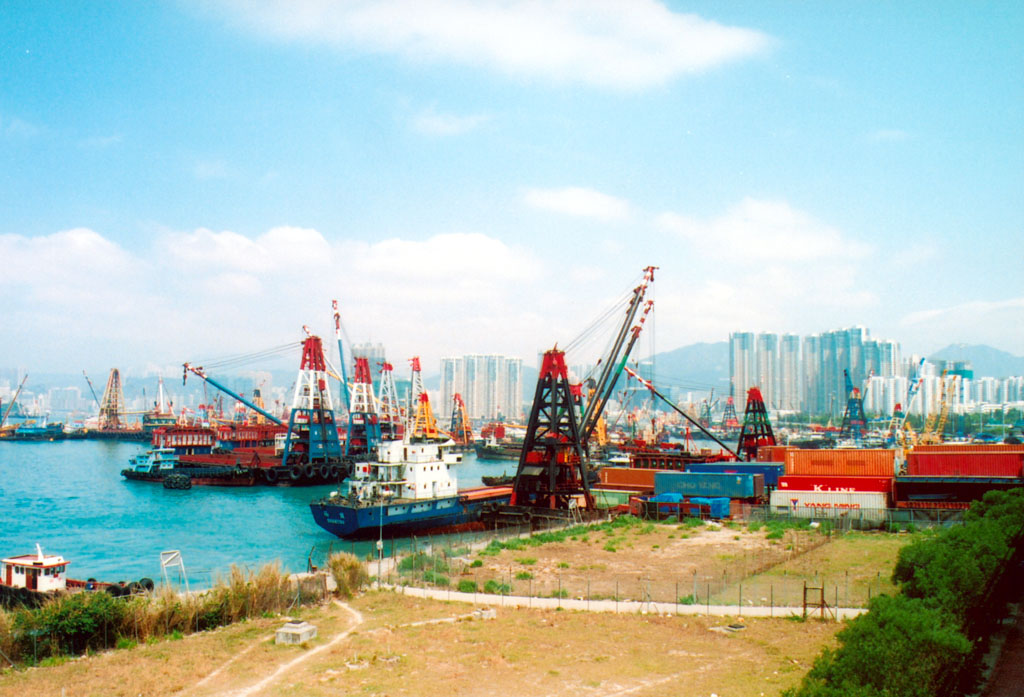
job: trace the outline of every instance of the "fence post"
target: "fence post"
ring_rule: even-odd
[[[770,617],[774,617],[774,584],[770,584]]]
[[[710,583],[707,584],[706,599],[706,615],[710,616]]]

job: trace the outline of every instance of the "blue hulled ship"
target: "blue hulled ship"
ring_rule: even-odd
[[[436,530],[478,521],[484,508],[489,505],[508,504],[512,487],[486,487],[461,491],[457,490],[457,479],[450,468],[461,459],[461,453],[454,452],[455,442],[440,443],[433,441],[414,442],[391,440],[379,442],[376,460],[357,464],[356,472],[343,483],[342,488],[327,497],[309,504],[316,523],[333,534],[346,539],[383,537],[390,538],[427,530]]]

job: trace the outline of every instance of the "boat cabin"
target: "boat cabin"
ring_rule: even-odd
[[[59,555],[45,555],[37,543],[37,553],[0,559],[0,583],[7,586],[44,592],[49,591],[65,590],[67,581],[66,568],[69,562]]]

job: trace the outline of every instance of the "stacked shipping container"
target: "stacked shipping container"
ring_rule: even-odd
[[[895,479],[895,492],[898,508],[966,508],[972,500],[980,499],[987,490],[1015,488],[1021,486],[1024,472],[1024,445],[996,444],[941,444],[916,447],[907,457],[906,471]]]
[[[882,449],[805,450],[790,448],[785,451],[785,476],[780,478],[778,489],[770,495],[770,505],[778,512],[788,512],[799,517],[820,518],[846,517],[853,516],[871,522],[881,522],[890,506],[895,467],[895,451]]]

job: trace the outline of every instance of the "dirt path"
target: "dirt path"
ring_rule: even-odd
[[[334,604],[348,612],[352,618],[352,624],[346,629],[324,644],[304,652],[292,660],[279,666],[274,672],[250,686],[227,692],[219,693],[227,697],[251,697],[257,694],[285,674],[307,661],[338,644],[349,636],[364,620],[362,614],[345,603],[335,600]],[[203,687],[211,682],[231,665],[258,645],[258,641],[235,656],[198,682],[192,689],[180,694],[184,694]],[[272,639],[273,635],[260,640],[262,641],[267,638]]]

